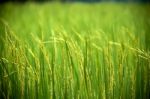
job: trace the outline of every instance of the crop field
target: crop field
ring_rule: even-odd
[[[114,3],[72,3],[38,3],[28,2],[26,3],[10,3],[0,4],[0,99],[149,99],[150,97],[150,12],[150,4]]]

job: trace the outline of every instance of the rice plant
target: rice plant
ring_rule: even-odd
[[[47,3],[40,4],[36,3],[26,3],[22,5],[15,3],[0,4],[1,11],[0,9],[0,99],[150,99],[150,55],[149,48],[150,39],[149,31],[150,23],[149,4],[142,4],[101,3],[95,4],[71,3],[73,4]]]

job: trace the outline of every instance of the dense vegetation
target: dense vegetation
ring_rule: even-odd
[[[7,3],[0,6],[0,79],[0,99],[74,99],[150,99],[150,55],[149,51],[150,47],[150,15],[148,12],[150,8],[149,5],[143,4],[121,4],[107,3],[93,4],[71,3],[73,4],[45,3],[42,4],[34,3],[17,4]]]

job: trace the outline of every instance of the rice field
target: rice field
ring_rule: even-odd
[[[149,99],[150,97],[150,12],[150,4],[106,3],[46,3],[27,3],[22,4],[16,3],[10,3],[0,4],[0,99]]]

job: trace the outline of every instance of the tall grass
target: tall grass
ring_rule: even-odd
[[[0,15],[1,15],[0,26],[0,99],[149,99],[150,95],[150,71],[149,34],[149,15],[147,12],[149,5],[123,4],[86,4],[59,4],[55,3],[51,4],[41,4],[27,3],[23,5],[7,3],[1,6],[2,9]],[[140,15],[141,12],[144,15]]]

